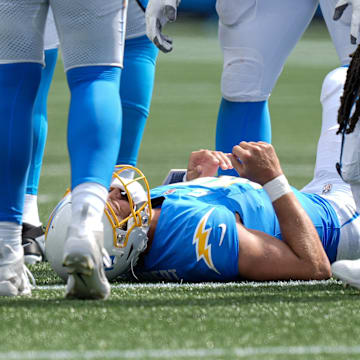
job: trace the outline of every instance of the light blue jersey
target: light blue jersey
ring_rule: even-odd
[[[238,257],[239,241],[237,233],[235,213],[238,213],[244,226],[248,228],[261,231],[281,239],[280,227],[271,202],[262,187],[257,184],[241,178],[228,176],[217,178],[202,178],[194,181],[158,187],[151,191],[151,196],[155,205],[162,197],[161,211],[150,250],[138,267],[136,273],[142,279],[151,280],[182,281],[232,281],[239,278],[238,269]],[[340,231],[339,221],[335,212],[328,201],[318,195],[303,193],[293,189],[296,196],[311,219],[318,233],[330,261],[335,261]]]

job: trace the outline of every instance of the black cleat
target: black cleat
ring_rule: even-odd
[[[44,241],[45,233],[42,225],[37,227],[33,225],[27,223],[23,223],[22,234],[22,244],[24,251],[24,259],[26,264],[34,264],[40,262],[44,260]]]

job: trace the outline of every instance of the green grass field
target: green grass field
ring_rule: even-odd
[[[344,288],[338,281],[306,282],[204,284],[137,284],[115,283],[109,300],[105,302],[93,301],[67,301],[63,299],[64,287],[46,263],[31,267],[38,283],[31,298],[0,299],[0,359],[201,359],[360,359],[360,293],[356,289]],[[174,53],[159,56],[155,90],[152,107],[141,150],[139,166],[148,177],[152,186],[157,186],[170,168],[185,167],[190,151],[201,148],[213,148],[217,113],[220,97],[221,55],[216,37],[216,24],[206,21],[196,23],[181,21],[169,29],[176,40]],[[338,60],[323,24],[315,22],[307,32],[289,59],[270,100],[273,128],[273,141],[290,182],[299,188],[312,178],[317,140],[321,124],[320,91],[323,78],[329,71],[338,66]],[[49,134],[40,188],[40,212],[42,221],[46,223],[49,213],[61,197],[69,183],[69,170],[66,146],[66,118],[69,96],[62,67],[59,62],[49,100]]]

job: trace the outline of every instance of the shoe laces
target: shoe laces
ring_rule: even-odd
[[[24,275],[25,280],[27,284],[32,290],[36,285],[36,281],[33,275],[26,265],[23,265]]]

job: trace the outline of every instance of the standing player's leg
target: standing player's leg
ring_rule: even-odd
[[[110,293],[110,286],[105,276],[103,265],[104,256],[102,218],[114,167],[117,158],[121,135],[121,107],[119,93],[120,79],[124,41],[126,13],[126,1],[110,0],[105,3],[101,1],[80,1],[65,0],[61,1],[50,1],[54,14],[61,43],[64,65],[71,94],[68,129],[68,144],[71,166],[72,210],[72,220],[69,228],[64,250],[64,264],[69,274],[66,292],[68,298],[106,299]]]
[[[123,124],[120,149],[117,160],[117,164],[128,164],[136,166],[138,154],[147,118],[149,114],[154,82],[156,61],[158,50],[152,42],[145,36],[141,36],[125,41],[124,63],[124,68],[122,72],[120,91],[123,115]]]
[[[41,72],[41,82],[36,97],[33,113],[33,144],[30,164],[27,181],[25,198],[23,216],[22,243],[24,247],[25,263],[32,264],[41,261],[43,256],[43,245],[44,233],[39,216],[38,206],[37,202],[38,198],[38,189],[43,156],[46,142],[48,124],[47,123],[47,98],[52,78],[56,63],[58,50],[54,49],[45,50],[45,66]]]
[[[43,35],[48,5],[44,2],[23,0],[12,2],[0,0],[0,111],[2,118],[0,125],[0,264],[0,295],[15,295],[30,294],[31,290],[26,273],[26,269],[23,263],[23,250],[21,244],[22,217],[27,173],[30,161],[32,145],[32,114],[35,98],[40,81],[43,58]]]
[[[41,75],[41,82],[37,93],[33,111],[33,143],[31,159],[27,181],[25,198],[23,215],[22,244],[24,248],[25,263],[32,264],[42,260],[44,252],[44,231],[39,217],[38,204],[38,189],[43,156],[46,142],[48,124],[47,119],[47,99],[57,59],[59,42],[53,16],[51,9],[49,9],[45,29],[44,43],[45,51],[45,66],[42,70]]]
[[[271,2],[250,0],[242,1],[233,0],[231,1],[217,0],[217,9],[219,16],[219,38],[224,58],[224,65],[221,83],[222,99],[219,111],[216,132],[216,149],[226,152],[231,152],[233,146],[242,141],[262,141],[271,142],[271,127],[268,106],[268,98],[281,72],[286,59],[307,27],[314,14],[318,4],[318,0],[306,0],[298,2],[295,7],[293,1],[276,0]]]
[[[356,44],[351,44],[349,36],[350,32],[351,14],[351,7],[348,7],[344,12],[341,18],[337,21],[333,20],[334,11],[337,1],[338,0],[320,0],[321,10],[334,45],[340,61],[341,65],[349,65],[350,61],[350,56],[356,49]]]

